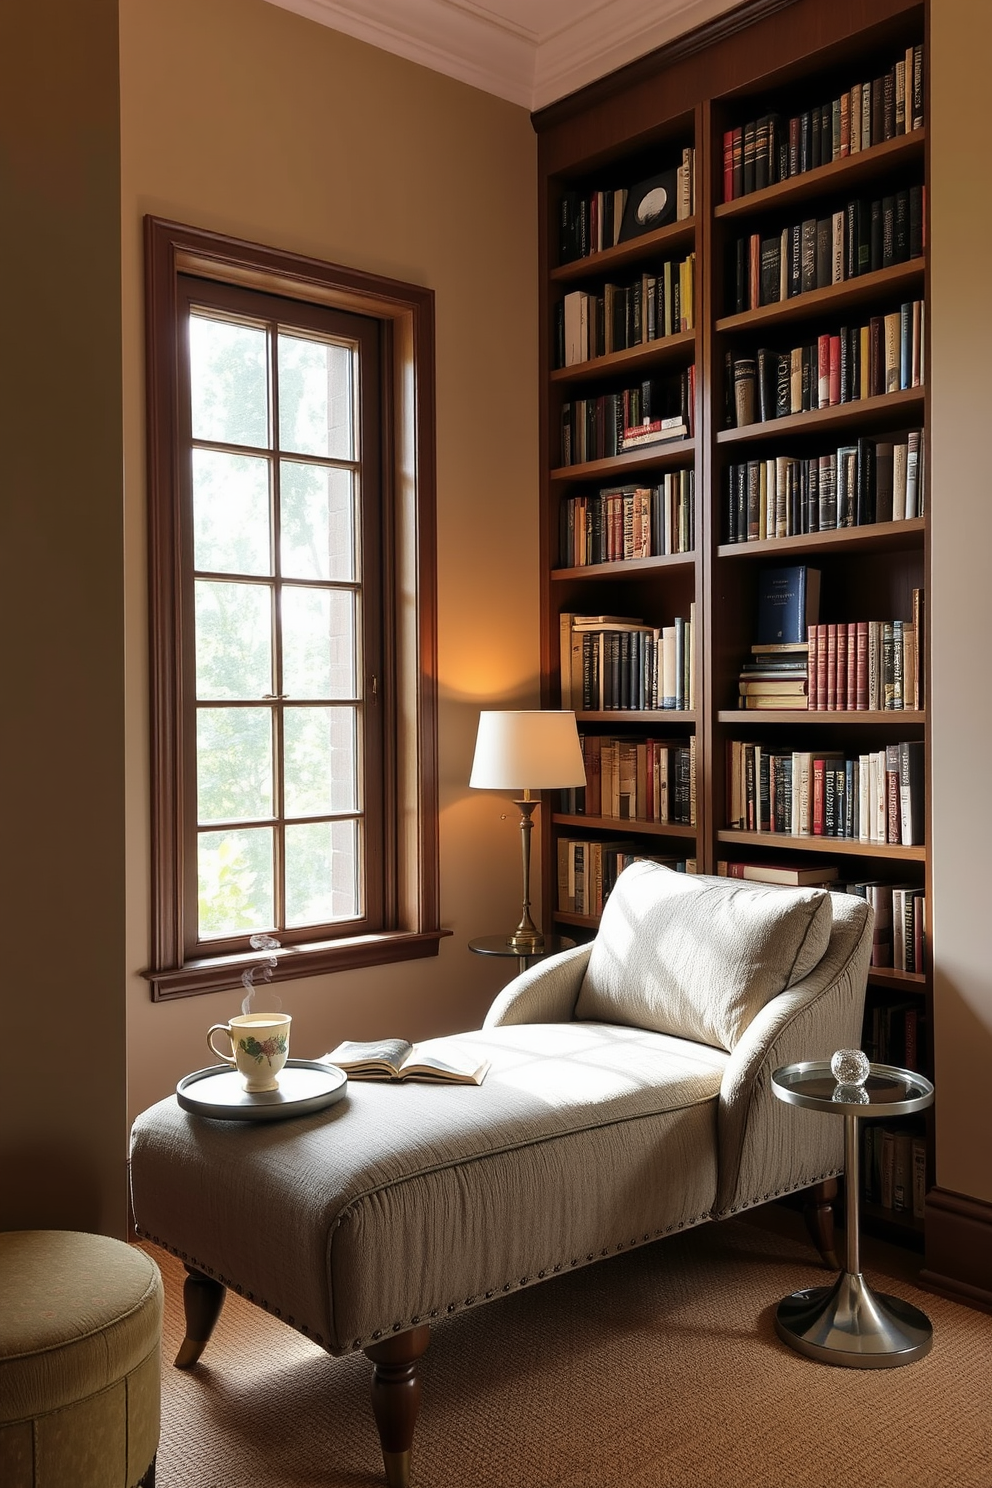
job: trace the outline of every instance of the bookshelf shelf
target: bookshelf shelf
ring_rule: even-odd
[[[875,180],[896,168],[914,164],[923,165],[926,145],[926,129],[918,129],[883,142],[857,154],[807,171],[786,181],[715,206],[714,217],[718,220],[734,220],[824,196],[833,191],[849,191]]]
[[[892,552],[908,549],[919,549],[922,545],[927,526],[925,516],[901,521],[871,524],[781,538],[719,545],[716,550],[717,558],[733,560],[757,557],[767,559],[799,554],[825,553]]]
[[[924,973],[914,973],[897,970],[891,967],[872,967],[869,971],[869,985],[913,993],[921,993],[925,991],[928,979]]]
[[[624,832],[637,835],[695,839],[696,828],[686,824],[653,822],[636,819],[589,816],[581,814],[553,813],[553,820],[556,825],[577,828],[584,830],[605,830],[613,833]]]
[[[643,234],[618,245],[554,267],[549,272],[550,282],[569,284],[602,277],[617,269],[623,269],[646,260],[667,257],[692,248],[696,230],[695,219],[690,217],[648,233]]]
[[[926,640],[930,547],[929,423],[926,236],[922,240],[929,154],[925,102],[927,5],[916,0],[794,0],[746,6],[696,32],[691,47],[664,50],[536,114],[541,199],[542,431],[541,531],[542,702],[552,709],[581,698],[598,660],[577,647],[574,615],[594,610],[638,618],[655,628],[689,620],[695,671],[692,710],[575,710],[590,769],[592,811],[618,809],[595,760],[609,761],[611,792],[626,749],[623,802],[645,815],[645,801],[666,777],[646,774],[644,761],[668,748],[668,787],[686,816],[685,769],[690,769],[692,824],[585,815],[581,793],[541,817],[544,914],[550,930],[595,932],[598,917],[574,914],[558,888],[563,855],[621,840],[705,875],[744,864],[769,868],[837,866],[837,886],[891,910],[901,955],[921,958],[932,882],[928,847],[725,827],[755,817],[740,805],[756,798],[765,820],[796,821],[781,808],[799,755],[801,812],[806,812],[805,757],[820,751],[844,764],[816,768],[826,821],[839,798],[863,813],[866,796],[854,793],[855,763],[867,755],[872,809],[893,824],[893,756],[906,765],[911,793],[930,746],[929,662]],[[806,566],[820,574],[817,645],[827,632],[827,663],[843,654],[839,629],[869,621],[868,695],[875,701],[898,685],[897,636],[914,710],[751,710],[734,707],[753,642],[766,569]],[[560,369],[562,301],[575,287],[596,301],[589,323],[625,288],[648,285],[663,261],[684,261],[693,253],[693,330]],[[681,378],[694,366],[693,437],[562,467],[562,450],[590,448],[591,401],[656,377]],[[690,148],[695,169],[692,217],[579,260],[558,262],[574,251],[575,235],[559,231],[578,201],[614,193],[683,163]],[[645,509],[614,498],[621,489],[664,486],[665,521],[676,485],[684,518],[691,488],[693,552],[580,566],[560,560],[606,551],[605,523]],[[824,354],[844,391],[884,386],[897,362],[896,391],[727,428],[727,410],[754,377],[757,408],[782,386],[785,407],[817,402]],[[727,135],[753,129],[756,177],[762,117],[777,116],[778,152],[761,162],[774,184],[724,202]],[[869,973],[872,1004],[915,1005],[932,1025],[932,980],[928,973],[876,967]],[[844,89],[849,122],[866,82],[872,145],[840,155]],[[782,288],[782,252],[788,252],[788,284],[795,284],[798,225],[799,281],[824,286],[738,314],[766,270],[765,298]],[[909,519],[801,530],[852,513],[909,511]],[[796,535],[728,543],[726,535],[768,530],[771,492],[777,501],[777,528]],[[824,149],[838,157],[799,174],[789,154],[795,136],[811,161]],[[879,1223],[916,1237],[919,1224],[879,1207]],[[608,551],[643,551],[635,539],[610,527]],[[827,678],[830,699],[848,697],[849,673]],[[897,123],[894,102],[901,87],[909,123]],[[871,262],[876,269],[826,281]],[[915,840],[931,835],[911,817]]]
[[[767,724],[807,725],[812,726],[831,724],[863,726],[893,725],[900,729],[910,725],[922,725],[925,721],[925,710],[904,709],[900,710],[845,710],[727,709],[717,711],[717,722],[735,727],[752,725],[763,727]]]
[[[680,438],[650,446],[645,449],[632,451],[609,459],[582,462],[551,470],[549,480],[556,485],[572,481],[595,479],[605,484],[647,471],[677,468],[692,463],[696,448],[695,438]]]
[[[925,257],[920,257],[855,277],[751,310],[717,319],[714,328],[717,334],[733,334],[804,321],[819,315],[828,316],[884,301],[905,298],[909,293],[922,294],[925,275]]]
[[[922,423],[925,407],[925,388],[919,387],[783,417],[736,428],[719,430],[716,439],[718,444],[731,446],[778,440],[784,435],[803,433],[815,435],[841,427],[844,431],[865,428],[881,429],[904,422]]]
[[[578,383],[649,368],[654,371],[670,365],[684,363],[687,353],[692,353],[697,335],[693,329],[657,338],[634,347],[553,370],[550,374],[551,383]]]
[[[904,846],[900,844],[869,843],[847,838],[816,836],[797,836],[783,833],[746,831],[737,829],[723,829],[716,832],[716,840],[721,843],[745,845],[751,848],[762,847],[784,848],[790,851],[815,852],[823,854],[885,859],[895,862],[926,862],[926,850],[925,846]]]
[[[662,555],[648,558],[620,560],[551,570],[550,579],[552,583],[576,579],[587,580],[613,580],[619,578],[631,578],[680,570],[691,571],[695,563],[695,554],[691,553]]]
[[[623,709],[586,711],[575,709],[576,720],[579,724],[593,722],[616,723],[650,723],[690,724],[696,722],[696,715],[694,711],[672,709],[659,709],[649,710]]]

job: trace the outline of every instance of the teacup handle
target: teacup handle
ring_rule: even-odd
[[[233,1066],[237,1065],[234,1055],[234,1040],[229,1025],[218,1024],[211,1027],[208,1031],[206,1038],[207,1043],[212,1052],[225,1062]],[[232,1053],[228,1054],[217,1049],[212,1040],[213,1036],[216,1032],[221,1032],[230,1039]]]

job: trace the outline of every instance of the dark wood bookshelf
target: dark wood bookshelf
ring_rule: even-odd
[[[625,269],[648,259],[663,260],[692,249],[695,240],[696,220],[692,217],[681,220],[614,246],[556,266],[550,270],[549,278],[552,282],[569,284],[589,279],[606,278],[614,269]]]
[[[869,984],[893,990],[913,992],[923,992],[927,986],[928,978],[925,973],[908,972],[889,967],[880,967],[872,966],[869,971]]]
[[[912,709],[870,710],[850,710],[724,709],[717,712],[717,723],[743,726],[772,724],[805,725],[829,724],[880,725],[893,725],[897,727],[925,723],[925,711]]]
[[[927,527],[926,517],[864,525],[774,539],[762,539],[740,543],[718,545],[716,552],[719,558],[776,557],[793,554],[895,551],[908,548],[917,549],[921,546]]]
[[[643,364],[648,364],[653,373],[672,364],[680,364],[686,362],[686,352],[691,351],[695,344],[695,330],[689,330],[662,336],[636,346],[553,370],[550,374],[551,382],[579,383],[585,381],[595,381],[610,376],[639,369]]]
[[[550,574],[551,582],[579,579],[584,580],[610,580],[618,578],[630,578],[679,569],[690,571],[695,565],[695,555],[689,552],[638,559],[614,560],[607,562],[555,569]]]
[[[728,829],[727,745],[735,739],[859,752],[908,739],[929,744],[929,518],[912,518],[741,543],[725,543],[728,468],[749,459],[804,458],[865,438],[889,439],[903,430],[924,429],[921,470],[926,507],[938,497],[929,478],[927,345],[922,348],[922,385],[739,428],[725,428],[726,358],[751,354],[759,344],[784,347],[787,328],[798,327],[794,344],[895,311],[905,300],[928,300],[929,262],[924,255],[739,314],[725,314],[737,239],[753,234],[772,235],[801,220],[833,214],[854,199],[876,200],[927,182],[927,128],[916,128],[729,202],[723,202],[723,133],[773,111],[785,119],[887,71],[909,46],[926,42],[927,6],[900,0],[796,0],[786,5],[747,0],[730,15],[575,94],[536,116],[541,200],[542,475],[540,533],[542,701],[549,708],[561,707],[561,612],[635,614],[654,626],[694,611],[695,704],[691,710],[576,712],[581,733],[633,739],[651,733],[693,742],[695,819],[691,825],[548,812],[541,815],[544,921],[560,933],[595,934],[598,920],[557,907],[559,839],[623,835],[652,855],[687,856],[699,873],[714,874],[719,861],[838,861],[843,877],[919,886],[932,902],[929,847]],[[724,706],[737,699],[741,664],[751,648],[761,568],[806,563],[821,570],[821,621],[913,618],[913,590],[924,590],[925,633],[919,640],[924,706],[910,710],[746,710]],[[550,367],[556,307],[571,286],[599,296],[618,273],[655,273],[659,262],[695,253],[694,329],[562,369]],[[695,549],[692,553],[583,566],[558,566],[562,504],[571,497],[630,482],[653,485],[678,468],[693,470]],[[683,368],[695,364],[695,435],[607,459],[560,466],[562,404]],[[687,144],[695,150],[694,216],[579,260],[558,264],[560,208],[564,192],[623,187],[676,164]],[[868,979],[874,1000],[916,1000],[932,1028],[932,977],[873,966]],[[908,1216],[864,1205],[868,1221],[917,1241],[922,1226]]]
[[[926,862],[926,846],[906,846],[899,844],[863,842],[857,839],[821,836],[801,836],[783,833],[751,831],[725,828],[715,832],[716,842],[783,849],[791,851],[812,852],[883,859],[895,862]]]
[[[570,481],[595,479],[607,484],[630,475],[653,469],[674,469],[691,464],[695,455],[696,443],[694,437],[665,441],[607,459],[582,462],[553,469],[550,473],[550,482],[557,484]]]
[[[590,710],[585,711],[576,709],[575,714],[578,723],[587,722],[623,723],[666,722],[674,724],[696,723],[696,712],[688,710],[666,709],[640,710],[632,709]]]
[[[743,332],[808,320],[820,314],[830,315],[893,299],[911,293],[921,296],[925,277],[925,257],[919,257],[852,278],[747,311],[722,317],[715,322],[715,331],[723,334]]]
[[[736,428],[722,428],[716,435],[717,444],[733,446],[761,441],[775,442],[784,435],[803,433],[818,434],[840,425],[845,431],[865,428],[882,429],[906,423],[913,425],[922,423],[925,411],[925,389],[921,386],[883,395],[853,400],[825,408],[797,413]]]
[[[784,181],[715,206],[714,217],[718,220],[732,220],[821,197],[840,190],[847,192],[876,180],[902,165],[918,163],[922,171],[926,149],[926,132],[924,128],[889,139],[860,152],[815,168]]]
[[[681,839],[696,838],[696,827],[685,824],[653,822],[637,819],[588,816],[581,814],[553,813],[553,820],[556,825],[582,829],[605,830],[615,833],[623,831],[633,835],[677,837]]]

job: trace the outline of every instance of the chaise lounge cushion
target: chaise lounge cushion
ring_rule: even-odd
[[[831,894],[819,889],[766,886],[751,882],[678,873],[645,860],[628,866],[606,904],[576,1003],[576,1018],[647,1028],[731,1051],[757,1013],[774,997],[809,974],[825,955],[832,931]]]
[[[389,1335],[709,1217],[716,1193],[718,1097],[728,1055],[654,1033],[590,1024],[506,1026],[461,1036],[493,1064],[482,1087],[349,1082],[346,1099],[316,1115],[275,1123],[223,1123],[188,1114],[171,1097],[138,1118],[132,1134],[132,1187],[139,1230],[292,1323],[333,1354],[363,1347]]]

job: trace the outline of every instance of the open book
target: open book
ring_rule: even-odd
[[[407,1079],[481,1085],[490,1066],[489,1059],[480,1059],[475,1052],[455,1042],[438,1039],[415,1045],[401,1039],[384,1039],[367,1042],[344,1041],[333,1050],[321,1056],[321,1060],[344,1070],[350,1078],[361,1079],[401,1080]]]

